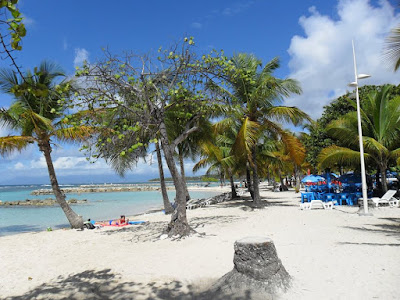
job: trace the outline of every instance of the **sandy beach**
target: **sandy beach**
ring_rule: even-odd
[[[29,233],[0,237],[0,264],[2,272],[0,283],[0,299],[192,299],[233,268],[233,245],[236,240],[250,236],[270,237],[274,242],[280,259],[293,279],[293,287],[285,294],[281,295],[280,299],[398,299],[400,292],[398,281],[400,277],[400,263],[398,250],[400,245],[400,209],[385,207],[371,210],[373,217],[362,217],[357,214],[358,207],[336,207],[332,210],[316,209],[303,211],[299,209],[300,194],[296,194],[292,191],[274,193],[262,186],[261,195],[266,204],[263,209],[252,210],[248,192],[239,200],[225,202],[187,211],[189,222],[199,234],[182,240],[160,239],[160,235],[171,217],[161,213],[147,214],[134,217],[135,220],[145,220],[149,223],[121,228],[104,228],[93,230],[58,230],[49,232]]]

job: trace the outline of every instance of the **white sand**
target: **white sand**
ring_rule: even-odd
[[[191,299],[191,293],[207,286],[233,268],[233,245],[235,241],[247,236],[264,236],[272,238],[283,264],[294,280],[293,288],[280,299],[399,299],[400,291],[399,281],[400,275],[400,209],[385,207],[373,210],[373,217],[362,217],[357,214],[358,207],[336,207],[332,210],[314,209],[310,211],[300,211],[298,205],[300,196],[291,191],[276,193],[263,190],[262,195],[270,204],[261,210],[252,210],[247,201],[228,202],[188,211],[189,222],[202,236],[192,236],[181,241],[159,240],[160,233],[171,217],[160,214],[145,215],[135,218],[150,222],[146,225],[78,231],[74,230],[59,230],[51,232],[30,233],[0,237],[0,298],[19,299],[106,299],[148,299]]]

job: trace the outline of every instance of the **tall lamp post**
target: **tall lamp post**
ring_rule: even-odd
[[[354,65],[355,81],[348,85],[356,88],[356,93],[357,115],[358,127],[359,141],[360,153],[361,169],[362,189],[362,193],[364,212],[359,215],[372,215],[368,211],[367,185],[366,180],[366,176],[364,156],[364,151],[362,135],[361,117],[360,108],[360,104],[358,86],[358,79],[364,79],[370,77],[370,75],[364,74],[357,74],[356,59],[355,52],[354,41],[352,41],[353,55]]]

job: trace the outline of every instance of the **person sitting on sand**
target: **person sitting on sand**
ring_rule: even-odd
[[[120,219],[113,220],[102,222],[98,222],[95,224],[106,225],[121,225],[128,224],[129,221],[130,220],[125,218],[125,215],[121,215]]]

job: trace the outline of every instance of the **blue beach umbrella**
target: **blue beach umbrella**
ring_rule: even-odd
[[[325,181],[325,178],[321,176],[317,175],[309,175],[305,177],[300,181],[303,183],[316,183],[320,182]]]
[[[328,188],[330,189],[332,187],[332,183],[331,182],[333,178],[333,181],[334,179],[335,181],[338,176],[336,174],[327,172],[327,173],[322,174],[321,176],[325,178],[327,183]]]

